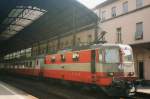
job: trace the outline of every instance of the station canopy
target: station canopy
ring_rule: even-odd
[[[75,0],[1,0],[0,3],[0,53],[6,53],[18,50],[24,48],[29,47],[36,42],[43,40],[49,39],[49,38],[64,34],[64,33],[68,33],[81,27],[90,25],[97,22],[97,16],[90,10]]]

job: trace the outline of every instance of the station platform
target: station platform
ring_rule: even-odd
[[[136,90],[138,93],[149,94],[150,96],[150,86],[146,86],[142,87],[144,86],[140,86],[136,88],[138,89]]]
[[[23,91],[16,88],[5,83],[1,81],[0,82],[0,99],[39,99],[35,97],[26,93]]]

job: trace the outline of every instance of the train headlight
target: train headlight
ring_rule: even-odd
[[[108,76],[112,76],[110,77],[114,76],[114,73],[113,72],[109,72],[108,75]]]
[[[120,64],[118,67],[119,70],[123,70],[123,64]]]
[[[136,91],[135,87],[132,87],[129,91],[132,93]]]
[[[129,71],[128,76],[134,76],[134,72],[130,72]]]

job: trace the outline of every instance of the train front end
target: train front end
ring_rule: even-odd
[[[101,83],[98,84],[101,84],[103,90],[110,95],[121,96],[133,96],[135,93],[134,81],[136,80],[135,67],[134,68],[133,52],[131,47],[127,45],[117,44],[119,45],[114,44],[116,45],[105,45],[100,49],[99,50],[99,65],[96,67],[99,67],[100,72],[103,73],[103,78],[105,78],[105,80],[101,80]]]

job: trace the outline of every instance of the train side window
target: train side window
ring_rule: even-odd
[[[27,67],[27,62],[25,62],[25,66]]]
[[[26,64],[26,67],[28,67],[28,62],[24,63]]]
[[[79,60],[79,52],[73,52],[73,54],[72,58],[74,62],[80,61]]]
[[[26,62],[27,66],[28,68],[29,66],[28,61]]]
[[[31,67],[28,65],[30,65],[28,60],[27,65],[27,67]]]
[[[36,60],[36,64],[38,67],[39,63],[38,60]]]
[[[105,63],[119,63],[120,62],[119,53],[119,49],[115,48],[106,48],[105,51],[104,55],[104,59]]]
[[[24,67],[26,67],[25,61],[24,63],[23,61]]]
[[[30,67],[32,67],[32,61],[30,61]]]
[[[25,68],[25,62],[23,61],[22,63]]]
[[[51,62],[54,63],[56,62],[56,57],[55,56],[51,56]]]
[[[27,65],[29,68],[30,66],[30,62],[28,60]]]
[[[64,54],[61,54],[61,61],[64,62],[66,61],[66,59]]]

